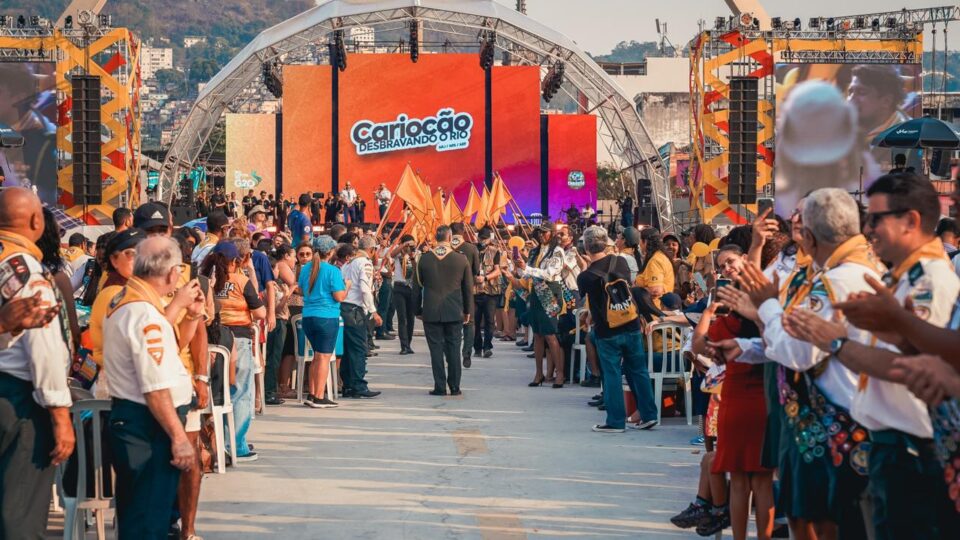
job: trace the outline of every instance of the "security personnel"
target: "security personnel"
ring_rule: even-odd
[[[116,475],[116,493],[119,539],[166,538],[181,472],[195,465],[196,454],[183,428],[193,391],[190,375],[181,360],[175,330],[163,313],[163,297],[175,291],[183,270],[180,248],[172,239],[155,235],[137,245],[133,277],[112,301],[104,325],[104,369],[113,402],[110,419],[110,441]],[[187,307],[188,317],[198,318],[204,310],[202,296]]]
[[[452,395],[460,395],[460,352],[463,332],[461,327],[471,322],[471,315],[474,311],[473,287],[475,276],[467,258],[453,249],[451,245],[451,227],[443,225],[437,228],[436,237],[438,244],[434,249],[422,255],[417,264],[415,274],[415,305],[424,325],[424,331],[430,351],[435,388],[429,394],[437,396],[446,395],[448,386]],[[444,358],[450,373],[445,373]]]
[[[869,478],[874,505],[873,519],[878,539],[945,537],[958,529],[958,516],[949,500],[933,439],[933,428],[926,404],[912,394],[905,385],[894,381],[894,360],[902,354],[895,344],[885,343],[881,333],[873,346],[848,342],[846,332],[837,325],[820,324],[819,346],[835,351],[837,359],[859,375],[858,391],[855,395],[851,412],[854,419],[870,430]],[[898,301],[930,324],[944,328],[950,321],[952,310],[960,288],[960,279],[955,274],[941,241],[934,233],[940,214],[939,195],[929,181],[911,173],[895,173],[878,178],[867,192],[869,199],[864,231],[871,240],[878,257],[891,263],[892,270],[883,277]],[[882,285],[874,280],[873,287],[883,289]]]
[[[0,341],[6,345],[0,350],[0,501],[0,538],[15,539],[40,538],[45,534],[55,468],[72,454],[75,441],[69,410],[72,403],[67,381],[69,361],[69,330],[62,315],[58,314],[48,324],[13,335],[8,333],[18,328],[7,328]],[[52,307],[63,303],[50,276],[41,265],[42,254],[35,244],[45,230],[41,202],[30,190],[21,188],[0,188],[0,302],[7,310],[13,299],[38,298],[41,306]]]
[[[474,281],[474,287],[480,285],[481,263],[480,251],[476,245],[464,239],[465,227],[463,223],[459,222],[455,222],[450,225],[453,236],[451,241],[451,245],[454,250],[467,258]],[[462,357],[463,367],[468,368],[472,365],[471,355],[475,337],[476,328],[474,319],[472,318],[463,325],[463,338]]]

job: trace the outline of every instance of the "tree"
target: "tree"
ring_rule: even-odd
[[[622,198],[627,194],[633,194],[629,177],[612,163],[599,163],[597,170],[597,183],[598,199],[607,200],[618,200]]]
[[[659,48],[657,42],[639,42],[631,40],[630,42],[622,41],[615,46],[611,53],[594,57],[597,61],[614,62],[641,62],[649,56],[654,56],[658,54]]]

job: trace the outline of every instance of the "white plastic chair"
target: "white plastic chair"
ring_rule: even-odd
[[[113,497],[105,497],[104,492],[105,481],[112,481],[112,472],[103,466],[102,432],[103,428],[102,413],[111,411],[111,400],[99,400],[89,399],[75,402],[71,409],[73,427],[75,432],[77,465],[76,497],[69,497],[64,490],[62,474],[63,468],[57,476],[57,485],[64,512],[64,540],[85,539],[85,512],[93,512],[96,523],[98,540],[106,540],[104,511],[114,507],[115,502]],[[92,448],[87,447],[82,415],[86,412],[92,413],[91,423],[92,431]],[[89,481],[87,467],[88,461],[93,463],[93,497],[86,496]],[[89,456],[92,450],[92,460]]]
[[[303,398],[304,375],[307,363],[313,362],[314,356],[314,352],[310,344],[309,339],[303,338],[303,355],[300,354],[302,325],[302,315],[298,315],[290,317],[290,322],[293,326],[294,346],[294,350],[297,360],[296,386],[297,390],[297,398],[298,402],[302,402]],[[331,400],[335,400],[338,396],[338,378],[336,357],[335,356],[330,359],[330,368],[327,379],[326,388]],[[341,318],[340,323],[340,331],[342,332],[343,322]]]
[[[659,323],[654,325],[646,337],[648,357],[648,368],[650,376],[654,383],[654,391],[657,410],[657,421],[661,420],[662,395],[664,380],[675,380],[684,387],[687,424],[692,426],[692,401],[691,378],[690,370],[685,369],[681,346],[683,333],[689,328],[673,323]],[[663,350],[653,351],[653,337],[659,331],[662,337]],[[662,353],[662,363],[660,372],[654,370],[654,353]]]
[[[582,333],[581,328],[581,316],[587,313],[587,309],[578,309],[573,312],[576,319],[575,339],[571,355],[571,377],[575,366],[575,359],[579,358],[580,362],[580,382],[586,380],[587,360],[587,352],[586,343],[587,335]],[[581,343],[581,336],[583,339]]]
[[[237,466],[236,430],[232,404],[230,397],[229,367],[230,361],[230,352],[224,346],[209,345],[208,349],[211,356],[211,367],[215,364],[215,357],[219,356],[223,359],[222,366],[223,405],[214,405],[212,387],[208,382],[208,404],[203,413],[213,415],[217,452],[217,473],[222,474],[226,473],[225,440],[223,417],[226,416],[231,441],[230,450],[233,466]]]
[[[257,378],[255,401],[258,406],[255,414],[264,415],[266,410],[265,395],[265,345],[261,343],[262,332],[259,322],[254,322],[252,326],[253,334],[253,344],[252,344],[255,367],[254,373]]]

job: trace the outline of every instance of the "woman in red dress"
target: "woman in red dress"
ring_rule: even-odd
[[[758,539],[769,539],[773,528],[774,506],[772,483],[773,471],[760,465],[766,426],[766,408],[764,394],[763,366],[729,362],[721,391],[721,406],[719,410],[717,452],[712,468],[712,473],[730,473],[730,513],[734,539],[746,539],[750,496],[752,491],[756,504],[757,528]],[[718,317],[711,323],[707,337],[712,343],[726,339],[759,337],[759,331],[755,324],[735,313]],[[724,278],[734,281],[741,272],[746,261],[742,248],[734,243],[721,246],[717,256],[717,266]]]

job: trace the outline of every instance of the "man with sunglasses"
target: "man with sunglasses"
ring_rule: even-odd
[[[879,538],[934,538],[956,528],[957,516],[950,503],[933,440],[933,429],[926,404],[912,394],[895,368],[895,358],[914,351],[898,333],[874,332],[876,347],[848,341],[846,326],[797,313],[796,322],[802,338],[825,350],[830,350],[834,357],[859,375],[858,391],[854,396],[851,412],[854,418],[870,431],[871,447],[869,457],[870,490],[874,501],[874,522]],[[877,292],[891,286],[896,300],[923,320],[940,327],[947,325],[960,289],[960,280],[954,273],[941,241],[935,234],[940,213],[939,196],[930,182],[912,173],[896,173],[880,177],[868,190],[869,201],[864,230],[878,256],[890,265],[891,271],[883,275],[883,283],[868,278],[868,282]],[[852,295],[846,300],[856,301],[870,295],[866,292]]]

